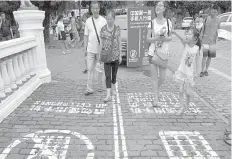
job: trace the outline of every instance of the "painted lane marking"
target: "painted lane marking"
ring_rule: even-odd
[[[200,133],[196,131],[192,132],[188,131],[160,131],[159,134],[160,137],[168,154],[170,159],[177,159],[186,158],[190,156],[192,157],[190,158],[197,158],[202,159],[206,158],[215,159],[220,159],[216,153],[210,146],[209,144]]]
[[[120,128],[120,133],[122,142],[122,146],[123,156],[124,154],[123,159],[128,159],[128,154],[127,149],[125,136],[123,122],[122,110],[121,109],[120,100],[118,88],[118,83],[115,84],[116,88],[116,99],[118,111],[119,122]]]
[[[225,74],[214,68],[210,67],[209,70],[218,75],[230,81],[231,81],[231,77]]]
[[[149,114],[153,113],[160,114],[176,114],[180,108],[179,99],[178,100],[179,93],[177,92],[160,92],[160,101],[161,107],[157,108],[152,107],[152,100],[153,100],[155,96],[153,92],[141,92],[139,93],[127,93],[127,98],[130,109],[132,113],[137,114],[145,113]],[[194,113],[198,114],[202,113],[201,109],[197,107],[196,107],[195,103],[191,102],[190,103],[189,111],[188,109],[185,113]]]
[[[105,109],[107,108],[107,104],[97,104],[93,105],[89,103],[80,103],[74,102],[70,103],[62,102],[44,101],[38,101],[34,102],[30,109],[31,111],[46,112],[64,113],[75,114],[80,114],[78,113],[85,114],[90,114],[101,115],[105,113]]]
[[[69,145],[70,141],[71,138],[66,136],[67,137],[61,136],[56,137],[54,136],[47,136],[49,137],[44,136],[40,136],[36,135],[33,139],[36,144],[34,146],[30,153],[30,154],[27,159],[32,159],[37,156],[39,155],[40,157],[44,156],[48,156],[49,159],[65,159]],[[41,151],[40,150],[37,154],[37,149],[40,149]],[[61,145],[62,144],[64,145]]]
[[[117,115],[116,107],[115,105],[116,101],[114,96],[112,96],[113,113],[113,117],[114,129],[114,145],[115,151],[114,149],[115,153],[115,159],[119,159],[119,143],[118,130]]]
[[[47,139],[43,134],[56,133],[70,135],[72,135],[84,142],[88,150],[89,150],[87,155],[86,159],[93,159],[94,157],[94,147],[92,143],[86,136],[81,134],[77,132],[73,132],[69,130],[47,130],[43,131],[37,131],[37,132],[25,135],[22,139],[18,139],[16,140],[12,143],[7,146],[0,155],[0,159],[4,159],[7,157],[14,147],[21,143],[31,139],[36,143],[34,146],[27,159],[30,159],[36,156],[38,156],[38,152],[36,152],[37,149],[35,148],[40,148],[40,150],[39,155],[42,156],[48,157],[50,159],[65,159],[69,144],[71,138],[70,137],[58,136],[58,142],[64,140],[63,150],[64,150],[61,155],[56,154],[57,152],[58,145],[56,143],[53,147],[52,146],[53,150],[49,150],[49,146],[54,138],[56,137],[52,136],[49,136]],[[47,142],[41,142],[46,138]]]

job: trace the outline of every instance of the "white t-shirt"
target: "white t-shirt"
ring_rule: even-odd
[[[88,35],[88,39],[87,52],[95,53],[99,53],[100,47],[97,37],[97,36],[95,32],[94,26],[92,21],[92,17],[91,17],[86,20],[84,35]],[[98,36],[99,36],[99,41],[100,39],[100,32],[103,26],[107,24],[107,22],[105,18],[101,16],[100,15],[98,19],[94,19],[93,17],[95,24],[96,28]]]
[[[57,28],[58,30],[56,31],[61,30],[59,31],[64,31],[64,26],[63,22],[60,22],[60,20],[57,24]]]
[[[155,19],[153,20],[152,21],[152,25],[154,26],[152,26],[154,33],[155,36],[159,36],[161,30],[164,29],[166,30],[164,35],[167,36],[168,36],[168,28],[167,21],[162,25],[158,24]],[[154,43],[153,43],[150,45],[148,55],[153,56],[154,54],[154,52],[157,46],[158,46],[158,42]],[[162,45],[162,49],[165,49],[165,53],[166,51],[168,54],[169,50],[169,42],[164,42],[161,44],[159,45]],[[169,26],[169,36],[171,35],[172,25],[171,21],[168,18]],[[148,27],[149,28],[151,28],[151,22]]]

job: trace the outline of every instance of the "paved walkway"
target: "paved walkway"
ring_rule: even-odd
[[[208,95],[200,92],[204,86],[199,83],[199,91],[195,96],[191,103],[191,107],[185,115],[176,115],[176,111],[179,109],[178,98],[178,86],[169,77],[161,89],[161,108],[153,108],[150,106],[153,95],[151,91],[151,81],[146,71],[140,71],[137,69],[126,68],[122,65],[119,69],[117,88],[117,95],[113,97],[113,101],[105,105],[102,100],[105,96],[105,92],[97,92],[93,95],[87,96],[83,95],[86,85],[86,81],[87,75],[82,73],[85,67],[83,59],[84,55],[80,50],[72,50],[72,54],[62,55],[59,50],[52,49],[47,50],[48,66],[52,73],[52,82],[48,84],[43,85],[38,89],[0,124],[0,159],[35,159],[39,158],[48,159],[111,159],[162,159],[169,158],[171,159],[184,157],[200,159],[206,158],[215,159],[231,159],[230,146],[226,145],[222,138],[226,122],[222,119],[223,115],[220,110],[212,109],[218,105],[214,106],[206,97],[214,96],[212,94]],[[210,72],[209,80],[217,75],[219,80],[224,81],[226,80],[222,77]],[[216,87],[204,89],[214,93]],[[172,74],[169,70],[168,75]],[[215,69],[220,70],[216,66]]]

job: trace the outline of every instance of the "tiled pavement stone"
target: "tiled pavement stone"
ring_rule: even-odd
[[[194,96],[192,100],[190,111],[183,115],[176,115],[175,112],[179,109],[178,98],[178,85],[173,82],[170,78],[172,72],[168,71],[168,77],[165,83],[161,88],[160,100],[163,108],[152,108],[151,103],[153,96],[148,67],[137,69],[128,68],[120,66],[118,74],[118,87],[120,104],[112,103],[104,104],[102,99],[105,97],[105,92],[96,92],[92,95],[88,96],[84,95],[87,75],[81,73],[84,69],[84,54],[79,50],[72,50],[72,54],[60,55],[59,50],[47,50],[48,66],[52,73],[52,82],[41,86],[25,101],[6,118],[0,125],[0,154],[2,154],[5,148],[18,139],[22,141],[12,149],[6,159],[27,159],[29,154],[33,155],[34,153],[43,155],[44,151],[41,151],[40,146],[48,146],[48,149],[61,155],[58,157],[62,158],[62,153],[66,153],[66,159],[86,159],[88,153],[94,153],[94,159],[111,159],[115,158],[115,140],[114,105],[116,109],[117,128],[118,138],[119,158],[123,158],[125,153],[124,149],[126,148],[129,159],[166,159],[170,158],[165,146],[168,144],[175,155],[180,157],[184,155],[180,143],[188,155],[197,155],[185,135],[179,135],[177,140],[172,136],[166,136],[166,144],[161,138],[159,133],[169,131],[186,133],[187,132],[198,132],[221,159],[226,159],[231,158],[230,151],[230,147],[223,142],[223,133],[226,125],[219,115],[228,115],[228,98],[227,92],[231,90],[222,85],[228,85],[225,79],[211,72],[209,78],[197,79],[197,92],[199,96]],[[190,136],[196,148],[203,155],[210,155],[208,152],[204,151],[205,147],[198,136]],[[225,74],[231,64],[227,62],[227,66],[221,65],[214,60],[211,66]],[[63,130],[79,133],[79,138],[72,134],[54,132],[56,130]],[[228,53],[225,51],[217,58],[226,61]],[[178,57],[177,60],[170,61],[170,65],[175,69],[175,63],[178,64]],[[206,106],[202,98],[210,104],[215,111]],[[53,133],[42,133],[35,134],[35,132],[42,132],[50,129]],[[120,120],[119,109],[117,108],[121,108],[123,128]],[[33,140],[29,137],[23,139],[28,134],[32,135]],[[122,140],[125,135],[125,146]],[[172,46],[176,42],[174,37]],[[36,148],[34,139],[38,143]],[[124,136],[122,134],[122,128],[124,131]],[[215,93],[221,96],[216,97]],[[220,85],[221,89],[217,90]],[[214,85],[218,85],[217,89]],[[227,41],[222,41],[223,44]]]

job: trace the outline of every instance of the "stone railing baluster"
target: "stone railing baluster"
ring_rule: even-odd
[[[2,72],[0,72],[0,99],[3,98],[7,97],[6,96],[4,89],[4,82],[2,78]]]
[[[11,89],[13,89],[13,90],[17,88],[16,81],[15,70],[14,72],[12,61],[12,56],[10,56],[9,58],[8,56],[6,63],[7,61],[7,69],[10,80],[11,85]]]
[[[29,67],[30,76],[34,76],[35,74],[34,70],[34,66],[33,55],[31,54],[33,54],[32,50],[29,50],[28,53]]]
[[[25,82],[27,81],[25,73],[25,69],[22,57],[22,56],[21,52],[18,56],[19,62],[19,66],[21,74],[21,79],[24,83]]]
[[[37,59],[36,52],[36,48],[32,48],[31,52],[32,52],[33,66],[34,66],[33,69],[33,73],[34,71],[36,75],[37,71],[38,61]]]
[[[25,68],[25,74],[27,79],[30,79],[29,68],[28,57],[27,52],[29,51],[25,51],[22,55],[23,55],[23,61]]]
[[[13,67],[15,72],[16,80],[16,84],[20,86],[21,84],[22,86],[21,73],[19,66],[19,62],[18,55],[14,55],[13,58]]]
[[[12,92],[10,80],[7,70],[6,64],[6,60],[4,59],[2,59],[0,66],[1,64],[2,76],[4,83],[5,94],[6,93],[11,93]]]

